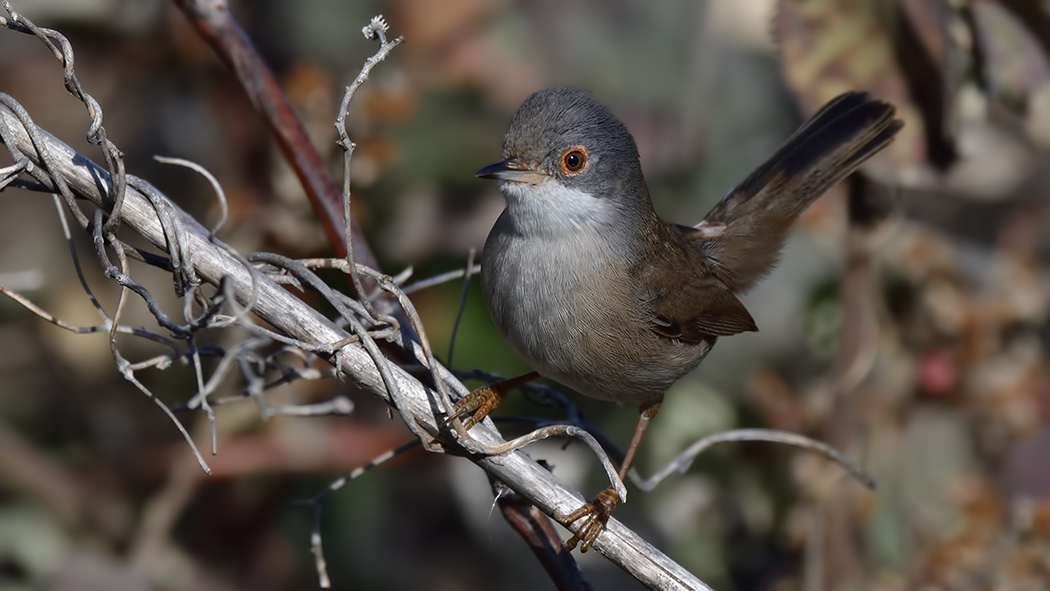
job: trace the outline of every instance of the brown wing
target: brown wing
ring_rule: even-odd
[[[716,337],[757,330],[754,320],[744,306],[726,286],[706,269],[696,268],[683,259],[682,264],[676,267],[663,266],[658,273],[655,268],[641,270],[642,278],[640,285],[646,286],[642,304],[651,314],[652,330],[661,336],[689,343],[696,343]]]

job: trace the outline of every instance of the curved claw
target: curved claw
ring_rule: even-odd
[[[473,412],[472,416],[463,421],[463,427],[468,430],[483,419],[498,406],[511,390],[540,376],[535,371],[476,389],[459,400],[453,409],[453,414],[442,423],[446,428],[453,420],[460,419]]]
[[[587,519],[565,543],[565,548],[569,551],[573,550],[579,543],[581,553],[587,552],[605,528],[610,517],[618,502],[618,493],[614,487],[609,487],[600,493],[596,498],[563,518],[562,524],[567,526],[581,519]]]
[[[447,427],[454,419],[462,419],[473,412],[471,416],[463,420],[463,427],[468,430],[487,416],[499,403],[505,395],[502,395],[491,386],[486,386],[472,391],[457,402],[453,410],[453,414],[444,421],[443,425]]]

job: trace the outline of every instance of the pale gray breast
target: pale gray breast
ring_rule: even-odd
[[[483,254],[482,281],[483,294],[492,318],[513,349],[538,372],[589,396],[608,400],[641,402],[660,398],[669,386],[698,364],[713,344],[689,345],[668,341],[653,332],[639,300],[639,292],[627,272],[631,266],[627,256],[605,241],[600,229],[579,228],[573,232],[551,234],[541,237],[521,233],[505,211],[489,235]]]

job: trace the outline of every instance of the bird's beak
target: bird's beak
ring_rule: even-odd
[[[531,168],[516,158],[512,157],[488,166],[478,171],[475,176],[478,178],[493,179],[512,182],[526,183],[536,185],[549,180],[550,176]]]

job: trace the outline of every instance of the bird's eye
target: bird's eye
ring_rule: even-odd
[[[587,150],[582,146],[571,146],[562,152],[560,163],[561,167],[565,173],[572,175],[578,174],[586,167],[588,158]]]

